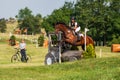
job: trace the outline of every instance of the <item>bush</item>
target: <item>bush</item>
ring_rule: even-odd
[[[14,46],[16,43],[15,44],[16,38],[14,35],[12,35],[9,40],[9,44],[12,46]]]
[[[44,40],[44,35],[40,35],[38,39],[38,44],[39,46],[43,46]]]
[[[95,50],[92,44],[91,44],[86,47],[86,51],[83,52],[83,58],[95,58],[96,56]]]
[[[113,44],[120,44],[120,37],[116,38],[114,38],[110,41],[109,41],[107,45],[110,46]]]

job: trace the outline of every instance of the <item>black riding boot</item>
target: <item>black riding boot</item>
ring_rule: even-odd
[[[78,32],[76,33],[77,37],[77,40],[80,41],[80,37]]]

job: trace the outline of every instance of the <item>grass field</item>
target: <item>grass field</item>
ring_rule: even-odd
[[[120,79],[119,74],[120,76],[120,54],[118,53],[111,53],[110,48],[111,47],[96,47],[96,51],[97,57],[96,59],[83,59],[78,61],[72,62],[68,62],[60,64],[54,64],[49,66],[45,66],[44,63],[44,59],[48,49],[46,48],[40,47],[36,48],[36,45],[31,43],[27,44],[27,53],[29,53],[31,55],[32,59],[32,61],[27,63],[17,62],[19,63],[11,63],[10,61],[11,57],[14,53],[15,52],[14,47],[9,46],[8,43],[4,42],[5,43],[0,43],[0,80],[118,80]],[[100,55],[100,51],[101,49],[101,53]]]
[[[29,42],[27,44],[27,53],[31,55],[32,59],[32,61],[27,63],[17,62],[19,63],[11,63],[11,57],[15,52],[15,51],[14,47],[8,45],[9,36],[9,32],[12,32],[13,30],[17,25],[17,23],[13,23],[15,24],[7,24],[7,33],[0,33],[0,80],[120,80],[120,53],[112,53],[110,47],[96,47],[95,49],[97,56],[97,58],[93,59],[82,59],[78,61],[61,63],[62,64],[54,64],[49,66],[45,65],[44,64],[45,55],[47,54],[48,49],[43,47],[36,47],[36,45]],[[33,36],[35,37],[29,35],[29,36],[26,37],[30,40],[29,41],[34,38],[36,38],[36,36]],[[22,36],[17,35],[17,38],[22,38]]]
[[[14,63],[11,64],[10,60],[12,55],[15,53],[15,50],[13,46],[8,45],[8,43],[1,43],[0,46],[1,47],[0,50],[0,56],[1,54],[0,59],[0,64],[2,64],[0,67],[4,67],[11,66],[15,67],[15,66],[19,65],[23,66],[28,66],[29,63],[29,66],[32,66],[37,65],[35,66],[40,65],[44,65],[44,60],[45,56],[47,53],[48,49],[43,47],[36,47],[36,45],[34,44],[30,44],[32,43],[27,44],[27,53],[31,55],[32,57],[32,61],[28,63],[27,64],[27,65],[26,64],[22,65],[21,64],[21,62],[13,64]],[[110,57],[119,57],[120,55],[119,53],[113,53],[110,51],[110,47],[96,47],[96,50],[97,58]],[[100,52],[101,49],[101,54]]]
[[[1,54],[0,59],[0,64],[2,64],[0,67],[5,67],[9,66],[7,67],[12,66],[14,67],[19,65],[24,66],[28,66],[29,64],[29,66],[36,65],[43,65],[44,63],[44,58],[42,58],[46,55],[47,51],[47,48],[39,47],[37,49],[35,44],[27,44],[27,53],[31,55],[32,59],[33,60],[29,63],[22,65],[24,64],[21,65],[21,62],[17,63],[14,63],[16,64],[9,62],[11,61],[11,57],[15,52],[15,51],[14,47],[12,47],[7,44],[0,44],[0,48],[1,46],[0,51],[0,56]]]

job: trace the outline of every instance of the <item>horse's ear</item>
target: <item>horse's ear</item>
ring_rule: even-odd
[[[55,25],[59,24],[59,22],[57,22],[53,25]]]
[[[52,24],[54,27],[54,29],[56,25],[60,23],[58,22]]]
[[[56,24],[57,23],[52,23],[53,28],[55,28]]]

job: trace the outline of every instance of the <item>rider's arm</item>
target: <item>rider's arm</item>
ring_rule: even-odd
[[[76,30],[77,26],[77,22],[75,22],[75,27],[74,27]]]

